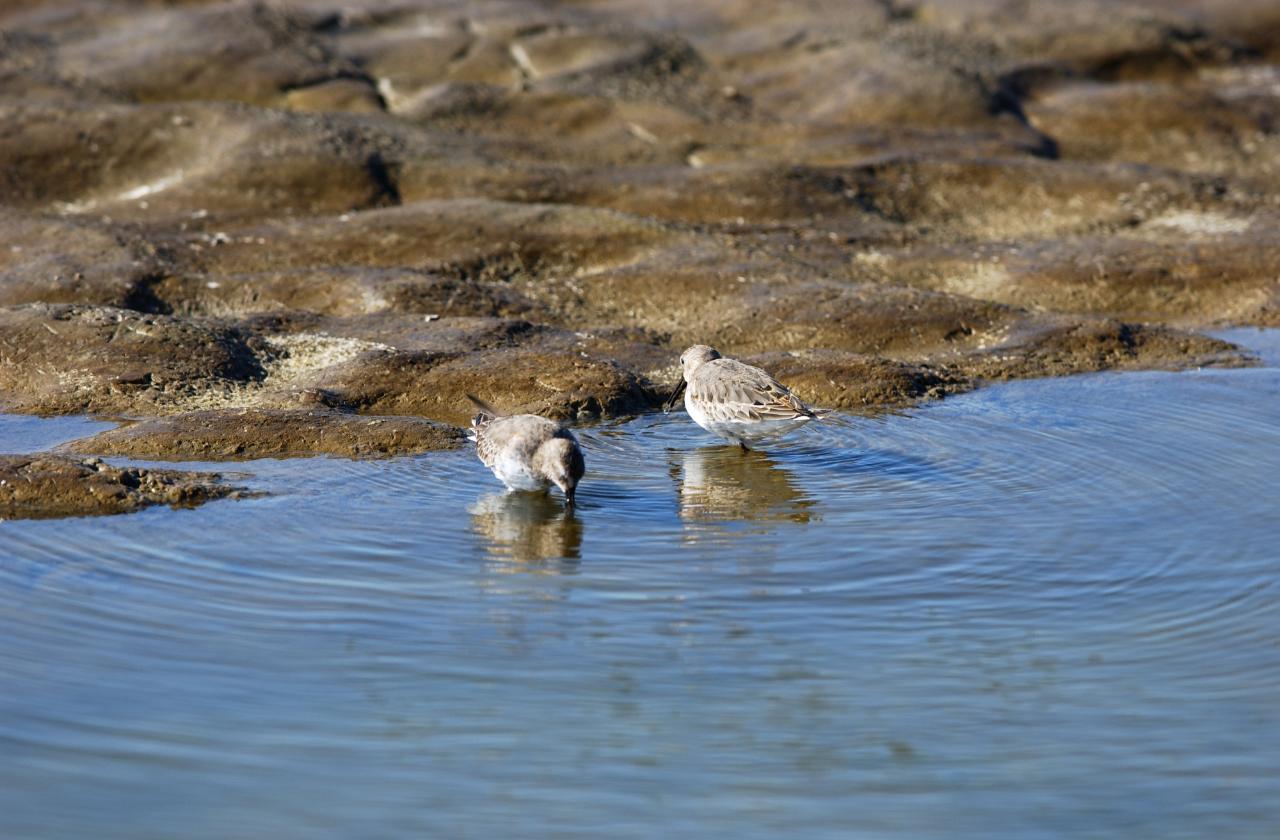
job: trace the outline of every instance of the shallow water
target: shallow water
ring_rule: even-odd
[[[841,418],[750,456],[716,445],[680,414],[587,430],[589,475],[573,517],[553,498],[502,494],[469,451],[367,463],[320,459],[233,464],[266,497],[111,518],[0,523],[0,835],[10,838],[545,836],[1273,837],[1280,820],[1280,480],[1280,336],[1239,330],[1229,336],[1261,350],[1265,368],[1089,376],[1000,385],[887,419]],[[4,418],[5,450],[87,433],[83,422]]]

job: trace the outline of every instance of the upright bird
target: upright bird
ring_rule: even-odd
[[[829,412],[811,408],[794,395],[790,390],[764,371],[736,360],[723,358],[715,349],[705,345],[694,345],[681,354],[682,379],[664,406],[664,412],[669,412],[683,392],[685,408],[695,423],[714,435],[737,444],[744,450],[749,450],[748,443],[785,434],[813,419],[819,419]]]
[[[563,492],[568,507],[574,505],[576,488],[585,471],[585,460],[576,438],[570,430],[552,420],[531,414],[505,415],[468,393],[468,398],[478,407],[479,413],[474,416],[468,437],[475,442],[478,457],[509,490],[543,490],[554,484]]]

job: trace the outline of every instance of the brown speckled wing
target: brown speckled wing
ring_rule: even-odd
[[[492,419],[484,419],[479,415],[473,418],[471,432],[476,444],[476,450],[479,460],[487,467],[492,467],[499,451],[499,446],[491,433],[493,423]]]
[[[731,359],[719,359],[707,363],[698,368],[688,386],[689,392],[699,403],[712,419],[722,421],[741,421],[796,418],[801,416],[814,417],[814,412],[788,389],[761,369]]]
[[[496,417],[488,420],[474,419],[472,428],[476,438],[477,455],[485,465],[491,467],[502,452],[508,450],[520,457],[529,458],[542,442],[551,437],[568,437],[573,440],[572,433],[553,421],[534,415],[523,414]]]

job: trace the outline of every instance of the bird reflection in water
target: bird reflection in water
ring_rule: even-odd
[[[681,518],[687,522],[718,522],[737,521],[806,523],[816,518],[815,503],[794,486],[789,471],[764,452],[753,450],[745,453],[736,447],[712,446],[678,453],[669,470],[677,486]]]
[[[575,569],[579,561],[583,527],[572,508],[567,508],[547,493],[523,492],[489,494],[481,498],[470,508],[472,527],[491,558],[502,563],[507,571],[561,572]]]

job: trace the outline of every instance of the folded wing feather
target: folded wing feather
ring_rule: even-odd
[[[798,398],[787,388],[761,369],[730,359],[717,359],[700,367],[689,384],[689,390],[696,397],[704,401],[705,410],[720,420],[788,419],[802,417],[817,417],[816,413]]]

